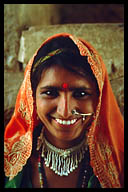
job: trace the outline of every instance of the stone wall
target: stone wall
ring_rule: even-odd
[[[4,66],[5,70],[14,71],[14,72],[19,71],[20,67],[17,58],[20,44],[20,40],[21,34],[23,30],[28,30],[29,26],[44,25],[56,24],[60,23],[59,11],[59,7],[54,4],[5,4],[4,7]]]
[[[124,5],[122,4],[107,4],[103,3],[105,4],[61,4],[61,6],[59,6],[60,17],[60,21],[62,24],[81,23],[122,23],[124,19]]]
[[[9,70],[15,72],[20,70],[20,63],[18,63],[17,58],[20,44],[19,43],[22,31],[24,30],[28,30],[30,26],[45,25],[43,26],[49,25],[64,24],[71,23],[108,23],[110,22],[115,23],[123,23],[124,19],[124,5],[122,4],[4,4],[4,66],[5,70]]]

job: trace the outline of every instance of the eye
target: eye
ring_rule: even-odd
[[[76,90],[78,91],[74,91],[73,96],[73,97],[78,99],[81,98],[85,98],[91,95],[91,94],[86,91],[80,90]]]
[[[59,95],[58,91],[54,90],[48,90],[43,92],[40,94],[46,96],[50,98],[55,98]]]

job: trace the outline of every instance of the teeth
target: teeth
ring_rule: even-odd
[[[67,124],[68,125],[72,124],[71,123],[68,119]]]
[[[61,124],[66,125],[74,124],[77,120],[78,119],[74,119],[70,121],[70,120],[65,121],[67,120],[56,119],[57,122]]]

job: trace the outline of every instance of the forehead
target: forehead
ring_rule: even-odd
[[[51,67],[42,72],[41,79],[38,86],[69,86],[67,87],[74,86],[78,87],[81,86],[86,86],[88,88],[94,88],[96,87],[95,83],[89,76],[85,77],[79,75],[69,71],[66,69],[62,67],[54,65],[54,66]]]

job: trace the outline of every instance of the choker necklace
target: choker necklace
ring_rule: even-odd
[[[41,156],[44,160],[46,167],[50,167],[50,169],[54,171],[54,173],[60,176],[67,176],[77,168],[79,164],[82,160],[84,157],[85,152],[88,150],[88,146],[85,141],[85,139],[79,144],[71,148],[67,149],[61,149],[57,148],[48,142],[44,137],[42,133],[41,134],[39,138],[38,136],[38,140],[37,149],[38,151],[42,145]]]

